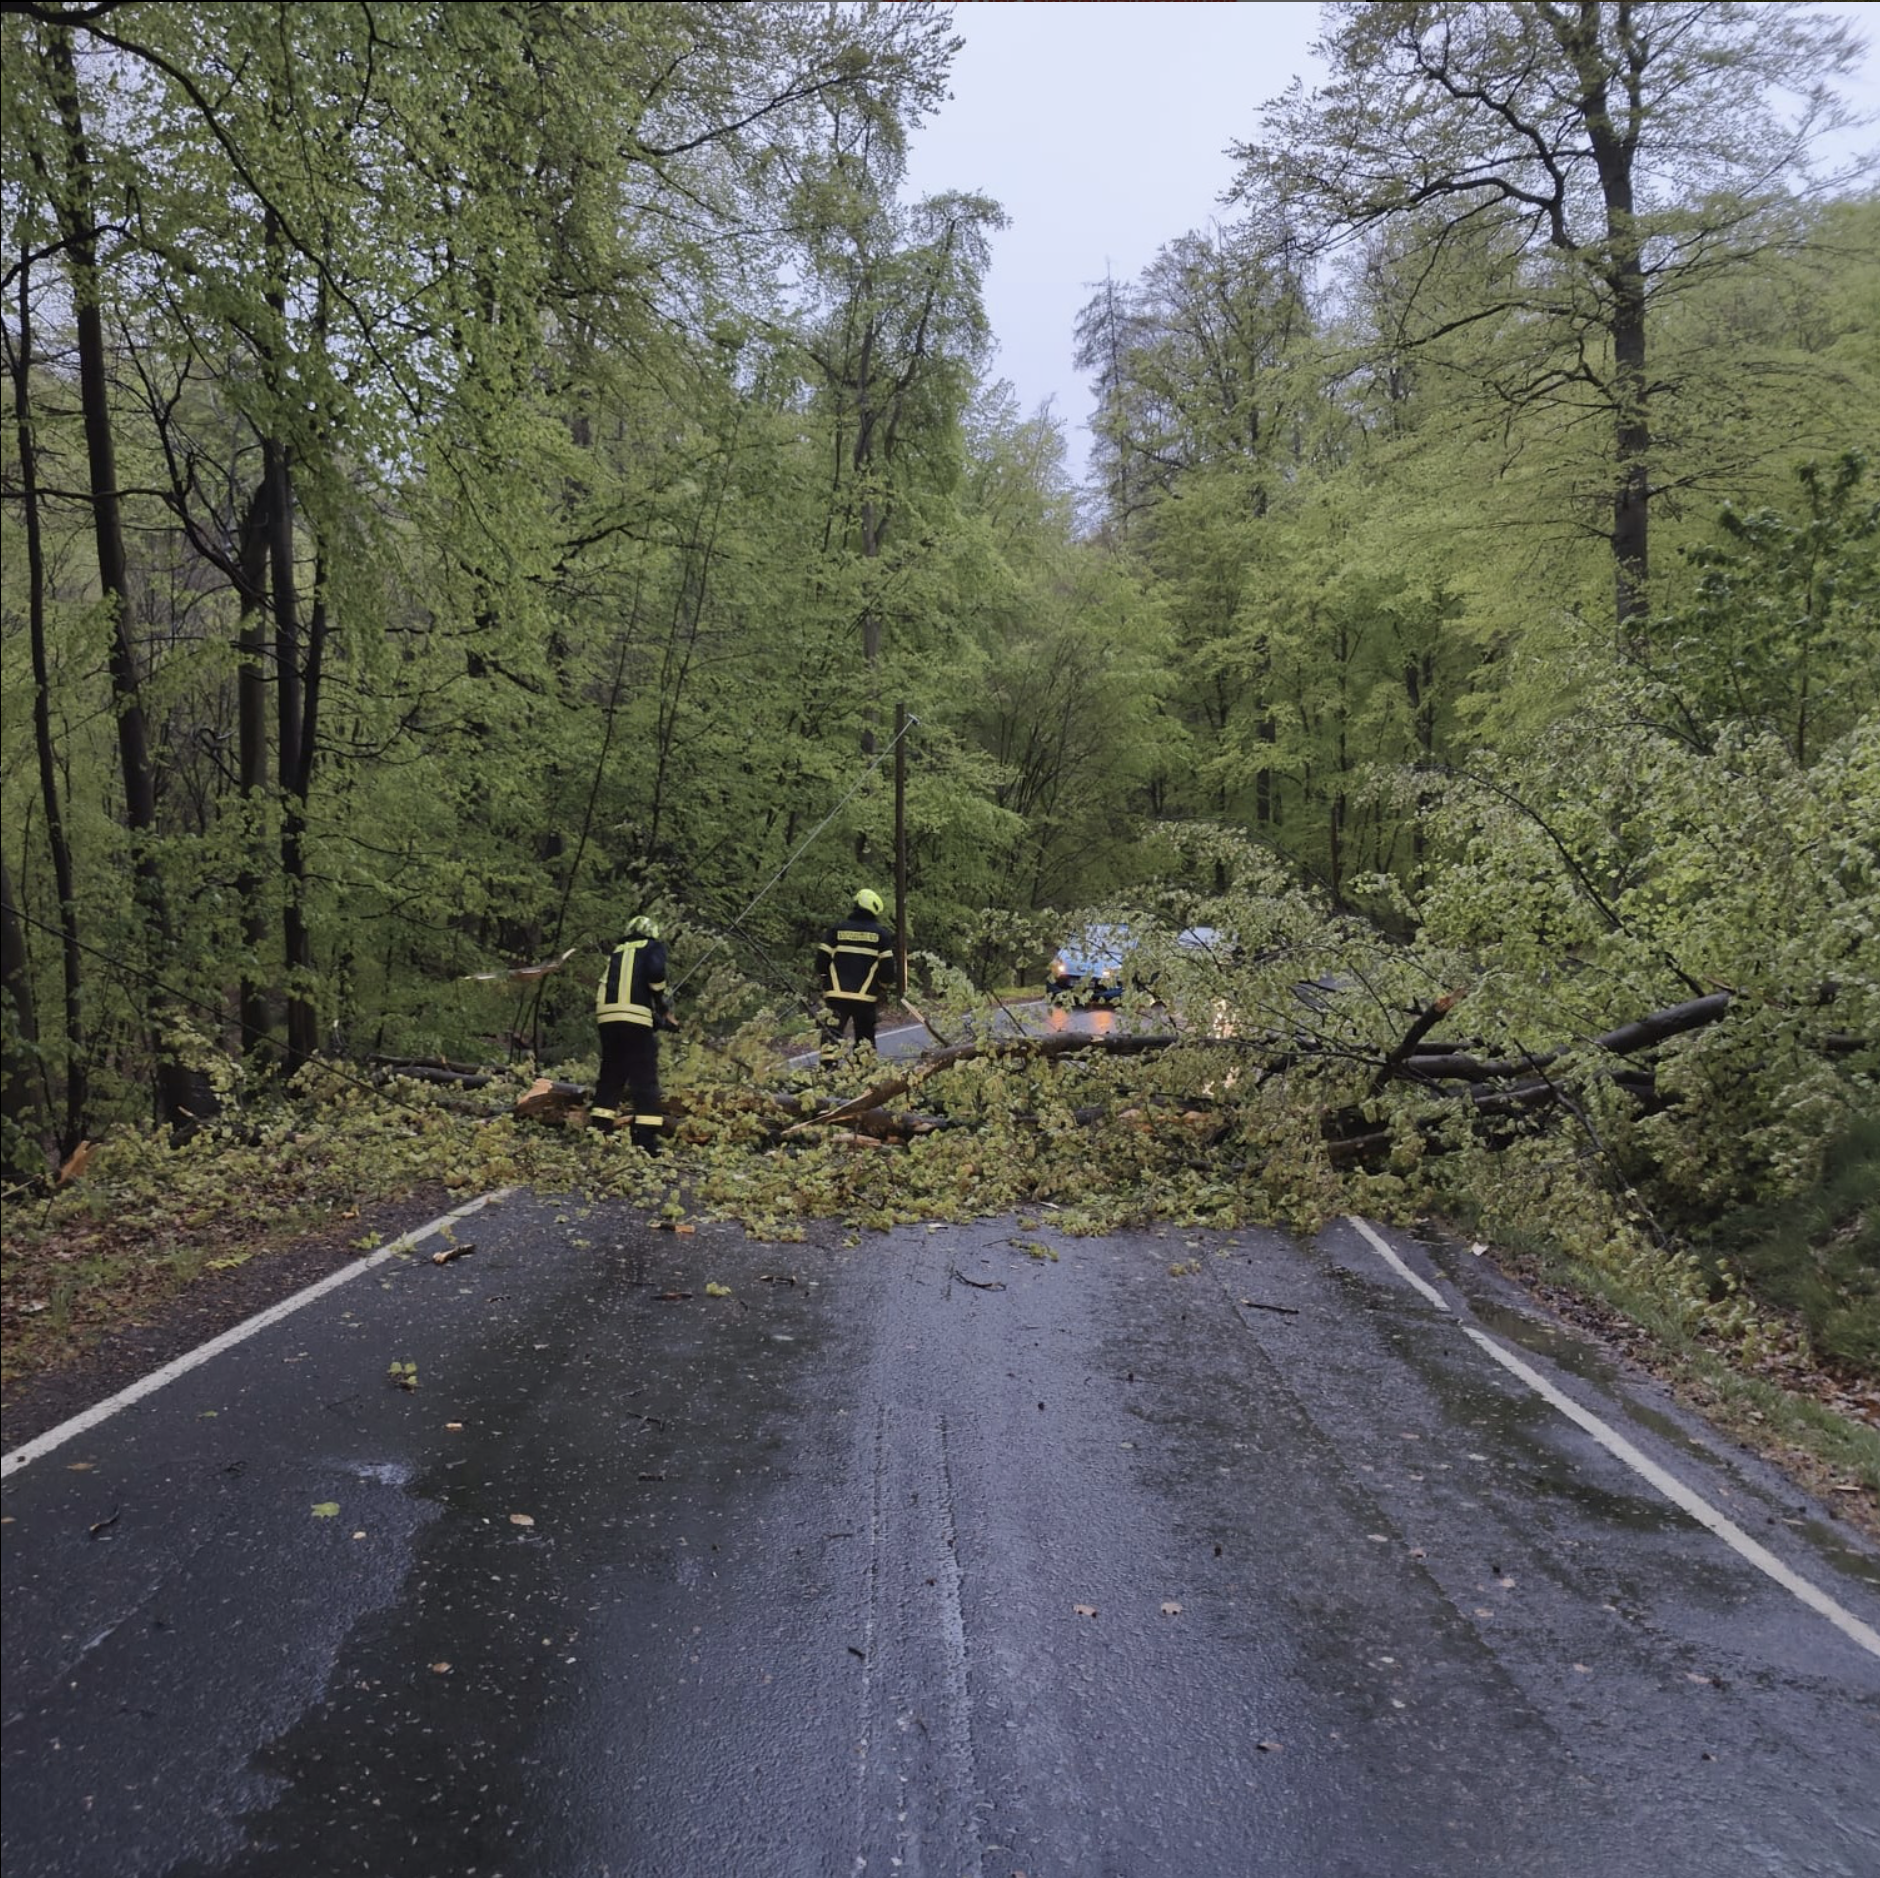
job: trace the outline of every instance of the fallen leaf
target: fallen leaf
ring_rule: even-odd
[[[533,1527],[535,1522],[532,1516],[522,1513],[512,1513],[509,1517],[509,1523],[522,1527]]]
[[[1283,1744],[1270,1740],[1262,1740],[1256,1744],[1258,1750],[1264,1752],[1274,1752],[1281,1751]]]
[[[733,1296],[731,1287],[712,1281],[707,1283],[705,1290],[708,1297],[715,1298],[727,1298]]]
[[[311,1509],[313,1517],[320,1518],[335,1518],[340,1510],[337,1502],[329,1501],[315,1504]]]
[[[668,1291],[656,1294],[656,1301],[688,1301],[695,1295],[691,1292],[679,1291]]]
[[[88,1461],[79,1461],[68,1464],[68,1471],[91,1471],[95,1467],[95,1463]]]
[[[464,1425],[461,1421],[452,1421],[444,1424],[446,1431],[461,1431]]]
[[[452,1666],[449,1661],[439,1661],[430,1665],[432,1672],[440,1675],[450,1673]]]

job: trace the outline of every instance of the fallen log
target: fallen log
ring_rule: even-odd
[[[513,1114],[519,1119],[567,1124],[577,1109],[585,1108],[590,1096],[586,1086],[538,1077],[514,1104]]]
[[[1724,991],[1653,1013],[1590,1039],[1590,1048],[1610,1055],[1625,1055],[1720,1020],[1728,1010],[1733,994]],[[1567,1047],[1513,1059],[1482,1061],[1463,1055],[1406,1057],[1401,1067],[1407,1080],[1442,1080],[1493,1081],[1525,1076],[1554,1064],[1569,1054]]]
[[[1406,1034],[1387,1056],[1378,1069],[1372,1083],[1370,1092],[1373,1096],[1379,1093],[1399,1068],[1412,1059],[1429,1033],[1457,1001],[1460,994],[1449,993],[1436,1000],[1417,1017]]]
[[[998,1038],[959,1045],[922,1059],[907,1075],[888,1078],[836,1107],[809,1118],[827,1124],[843,1123],[854,1114],[880,1108],[940,1071],[975,1058],[1022,1057],[1052,1058],[1094,1050],[1105,1054],[1128,1055],[1146,1053],[1190,1041],[1172,1034],[1157,1033],[1145,1035],[1063,1035],[1041,1038]]]
[[[368,1060],[380,1076],[462,1088],[471,1090],[483,1088],[499,1079],[495,1073],[436,1062],[374,1058]]]
[[[947,1118],[908,1112],[894,1112],[879,1107],[844,1114],[837,1125],[841,1128],[868,1135],[878,1140],[904,1140],[961,1125]],[[823,1121],[822,1116],[809,1116],[783,1129],[781,1139],[788,1140],[801,1135]]]

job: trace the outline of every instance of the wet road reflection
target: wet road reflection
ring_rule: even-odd
[[[1508,1377],[1344,1229],[1304,1246],[1276,1234],[1165,1230],[1072,1239],[1048,1215],[764,1245],[710,1223],[684,1239],[623,1208],[518,1200],[479,1219],[476,1261],[393,1263],[185,1377],[8,1480],[4,1858],[32,1878],[519,1874],[723,1878],[898,1872],[1209,1878],[1711,1878],[1720,1872],[1869,1878],[1880,1866],[1880,1663],[1757,1574]],[[1636,1417],[1634,1435],[1869,1616],[1880,1610],[1880,1560],[1850,1539],[1837,1559],[1784,1521],[1793,1499],[1688,1428],[1673,1442]],[[386,1386],[391,1360],[417,1364],[416,1392]]]

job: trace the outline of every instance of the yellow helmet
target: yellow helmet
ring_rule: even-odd
[[[660,936],[658,926],[650,916],[640,915],[628,920],[625,929],[625,937],[657,940]]]
[[[864,888],[857,891],[854,904],[871,917],[880,918],[884,910],[884,903],[880,895],[870,888]]]

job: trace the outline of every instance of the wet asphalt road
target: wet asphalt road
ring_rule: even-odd
[[[454,1228],[475,1254],[439,1268],[425,1240],[8,1474],[2,1855],[9,1878],[317,1878],[322,1875],[711,1878],[932,1874],[952,1878],[1717,1878],[1880,1874],[1880,1658],[1669,1503],[1467,1335],[1486,1332],[1611,1424],[1869,1630],[1880,1623],[1880,1560],[1828,1517],[1515,1309],[1475,1261],[1391,1241],[1453,1309],[1441,1313],[1347,1223],[1306,1247],[1261,1232],[1064,1238],[1044,1216],[779,1248],[707,1224],[689,1237],[651,1230],[642,1212],[511,1197]]]

